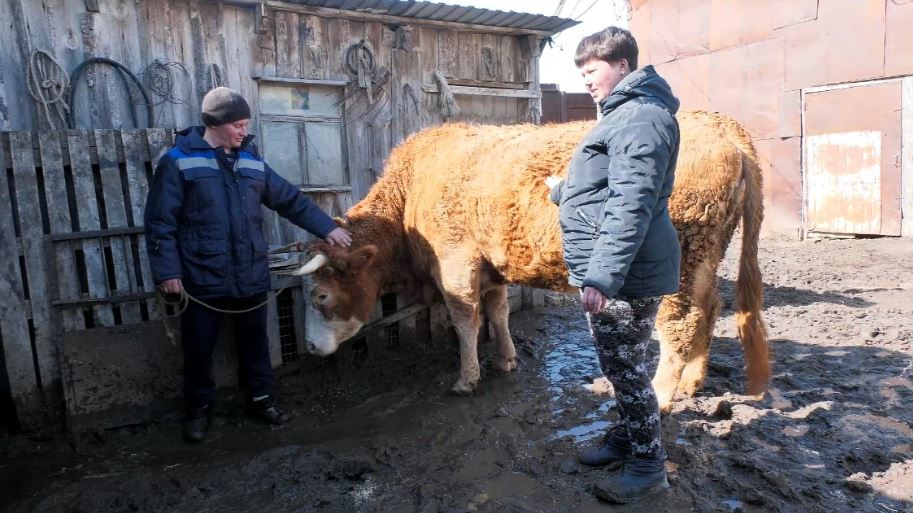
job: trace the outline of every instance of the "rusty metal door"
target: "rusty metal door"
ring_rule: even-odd
[[[806,232],[885,235],[896,236],[901,235],[901,206],[902,88],[899,79],[841,86],[814,88],[803,91],[803,159]]]

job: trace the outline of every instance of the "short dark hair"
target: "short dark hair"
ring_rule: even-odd
[[[590,35],[581,40],[577,47],[574,59],[576,66],[581,67],[588,61],[592,59],[599,59],[611,63],[626,59],[631,70],[637,69],[638,49],[636,40],[628,30],[614,26],[610,26],[605,29]]]

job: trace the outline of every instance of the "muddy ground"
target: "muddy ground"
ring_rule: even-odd
[[[206,512],[210,511],[343,512],[637,512],[913,512],[913,242],[887,239],[799,241],[766,237],[761,256],[775,373],[769,395],[759,402],[737,394],[744,385],[741,351],[732,322],[733,250],[722,268],[720,285],[727,308],[717,327],[707,383],[699,397],[679,401],[663,422],[672,488],[666,495],[625,506],[606,506],[591,496],[591,485],[606,472],[579,467],[573,457],[578,446],[599,435],[614,417],[612,397],[591,384],[600,375],[583,318],[574,300],[552,297],[544,313],[518,313],[511,322],[521,359],[521,369],[507,377],[484,371],[482,387],[474,398],[455,398],[446,393],[455,375],[455,361],[386,377],[383,383],[303,391],[299,377],[289,376],[280,382],[285,404],[297,415],[291,425],[269,430],[246,419],[231,401],[223,405],[212,440],[201,446],[183,446],[174,421],[84,435],[71,444],[57,436],[3,436],[0,452],[0,510],[12,512]]]

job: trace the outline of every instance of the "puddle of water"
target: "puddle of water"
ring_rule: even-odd
[[[569,429],[560,430],[553,435],[552,439],[559,439],[568,436],[573,436],[576,443],[584,442],[600,436],[605,433],[610,425],[610,421],[598,420],[591,423],[573,427]]]
[[[727,507],[729,511],[742,511],[744,508],[744,504],[742,501],[734,499],[726,499],[721,501],[723,505]]]

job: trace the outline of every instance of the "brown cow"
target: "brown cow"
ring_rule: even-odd
[[[311,244],[313,259],[298,272],[313,275],[306,332],[309,351],[322,355],[333,353],[341,342],[353,336],[368,319],[382,292],[414,290],[434,285],[442,295],[460,339],[461,370],[452,390],[460,395],[473,392],[480,378],[476,344],[482,311],[492,322],[499,351],[496,366],[507,373],[516,367],[516,354],[509,332],[506,284],[511,283],[568,292],[557,208],[549,202],[544,179],[551,174],[564,174],[576,145],[592,125],[588,122],[541,126],[488,126],[450,124],[429,128],[410,137],[390,154],[383,177],[373,186],[367,197],[348,212],[345,226],[353,233],[355,245],[347,250],[317,242]],[[716,113],[695,112],[679,114],[682,138],[676,182],[668,207],[679,234],[682,251],[681,292],[664,298],[657,321],[661,349],[660,364],[654,382],[661,408],[668,411],[676,391],[692,396],[700,387],[706,374],[710,338],[721,306],[716,289],[716,269],[741,219],[743,237],[737,287],[737,322],[746,357],[749,394],[763,393],[770,374],[766,333],[761,317],[762,285],[757,259],[757,244],[762,216],[761,176],[755,150],[748,135],[736,122]]]

